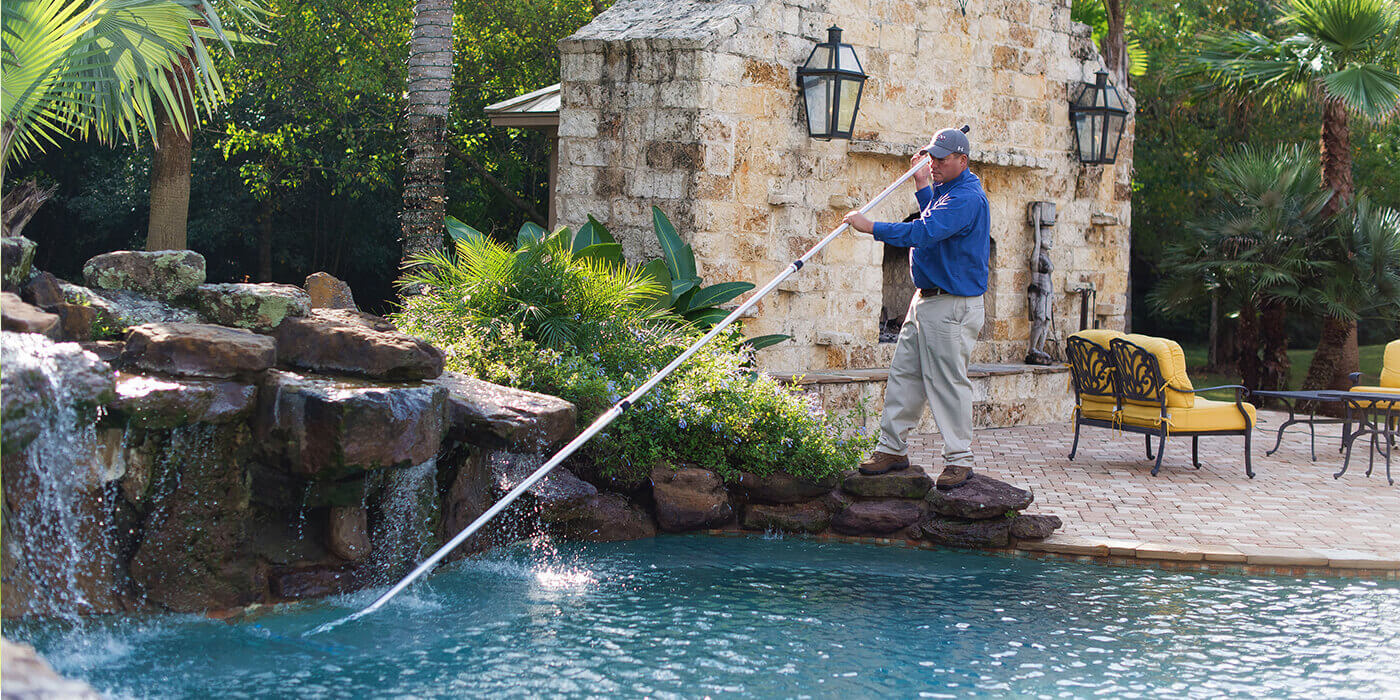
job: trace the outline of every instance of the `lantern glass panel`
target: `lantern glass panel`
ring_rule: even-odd
[[[810,135],[815,136],[828,134],[831,130],[829,120],[831,112],[831,81],[824,77],[808,76],[803,79],[803,91]]]
[[[1099,155],[1097,146],[1102,126],[1102,116],[1084,113],[1076,113],[1074,117],[1076,138],[1078,146],[1080,161],[1088,163],[1097,162]]]
[[[836,129],[847,134],[852,133],[862,88],[862,82],[848,78],[839,79],[840,95],[836,120]]]
[[[814,49],[804,67],[809,70],[816,69],[826,69],[830,67],[832,49],[831,45],[819,44]]]
[[[1125,117],[1118,114],[1110,114],[1107,119],[1103,140],[1103,159],[1107,162],[1115,162],[1122,133],[1125,127]]]
[[[847,44],[841,44],[838,53],[838,62],[835,68],[846,71],[860,72],[861,68],[852,46]]]

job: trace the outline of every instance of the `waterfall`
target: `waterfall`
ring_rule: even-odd
[[[112,577],[112,488],[104,488],[102,470],[93,457],[96,445],[95,423],[101,411],[80,411],[80,404],[91,399],[90,390],[77,384],[68,361],[77,346],[70,344],[55,344],[36,334],[5,334],[5,373],[17,379],[6,384],[9,392],[21,386],[31,395],[23,420],[37,428],[37,435],[20,453],[6,457],[4,470],[6,589],[12,588],[20,595],[7,598],[7,604],[28,600],[27,609],[13,612],[71,617],[107,609]]]
[[[434,458],[409,468],[393,470],[386,475],[387,480],[380,499],[378,525],[372,529],[371,540],[372,547],[371,566],[374,578],[388,584],[407,567],[417,562],[433,542],[437,501],[437,462]]]

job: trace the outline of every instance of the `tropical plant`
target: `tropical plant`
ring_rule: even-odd
[[[1202,39],[1199,52],[1184,65],[1182,75],[1201,78],[1212,88],[1263,99],[1266,105],[1280,106],[1312,101],[1323,103],[1320,145],[1322,184],[1337,194],[1324,213],[1331,215],[1354,198],[1350,117],[1354,113],[1377,122],[1392,118],[1400,105],[1400,7],[1392,0],[1290,0],[1279,24],[1286,36],[1280,39],[1251,31],[1206,34]],[[1310,367],[1308,389],[1342,385],[1346,374],[1356,370],[1356,322],[1330,315],[1325,318],[1322,344],[1339,337],[1346,338],[1344,349],[1320,346],[1313,359],[1343,356],[1334,376],[1324,378]]]
[[[1216,192],[1214,212],[1192,224],[1189,239],[1168,247],[1163,266],[1169,273],[1152,293],[1153,302],[1164,312],[1179,311],[1215,294],[1238,304],[1240,324],[1238,337],[1240,373],[1246,386],[1252,389],[1284,389],[1289,372],[1284,319],[1288,307],[1306,305],[1310,281],[1326,274],[1327,263],[1320,259],[1324,210],[1332,195],[1319,187],[1316,160],[1305,148],[1280,146],[1268,150],[1246,147],[1211,160],[1211,186]]]
[[[223,87],[204,41],[218,41],[231,51],[231,41],[242,39],[238,33],[225,30],[220,16],[208,0],[30,0],[5,3],[0,11],[3,21],[2,78],[4,102],[0,139],[0,183],[8,166],[68,137],[93,138],[109,144],[119,140],[136,140],[144,130],[156,141],[158,115],[168,115],[175,130],[188,135],[196,104],[210,110],[224,99]],[[237,21],[258,25],[264,10],[258,0],[232,0],[222,5]]]
[[[1334,235],[1326,241],[1325,256],[1334,263],[1328,266],[1328,274],[1318,279],[1306,295],[1326,316],[1354,323],[1362,317],[1395,322],[1400,316],[1400,210],[1375,206],[1367,197],[1361,196],[1334,221]],[[1343,324],[1324,325],[1324,335],[1303,386],[1325,386],[1329,378],[1338,372],[1345,359],[1341,354],[1347,338],[1325,337],[1328,332],[1336,334]],[[1332,354],[1318,358],[1325,351]]]

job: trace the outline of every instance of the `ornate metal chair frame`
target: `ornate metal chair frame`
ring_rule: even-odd
[[[1198,455],[1199,436],[1240,435],[1245,438],[1245,467],[1248,478],[1254,478],[1251,457],[1251,436],[1254,423],[1243,405],[1243,400],[1249,393],[1246,387],[1239,385],[1225,385],[1195,389],[1185,389],[1169,385],[1164,379],[1156,356],[1144,348],[1121,338],[1114,338],[1109,342],[1115,369],[1113,374],[1118,412],[1122,411],[1124,402],[1129,400],[1159,405],[1160,418],[1157,426],[1136,426],[1120,420],[1117,427],[1122,430],[1145,435],[1147,458],[1152,460],[1151,437],[1158,436],[1159,444],[1152,475],[1157,475],[1160,469],[1167,436],[1172,433],[1192,436],[1192,463],[1198,470],[1201,466]],[[1166,388],[1183,393],[1193,394],[1226,388],[1235,390],[1235,405],[1245,422],[1245,428],[1233,430],[1195,430],[1173,429],[1170,424],[1171,414],[1166,402]]]
[[[1108,350],[1093,342],[1077,336],[1070,336],[1066,341],[1066,353],[1070,362],[1071,376],[1076,394],[1074,437],[1069,459],[1073,460],[1077,452],[1081,425],[1114,429],[1118,427],[1117,421],[1086,417],[1082,401],[1084,396],[1098,397],[1115,402],[1115,417],[1121,408],[1116,389],[1116,370],[1112,355]],[[1150,455],[1150,438],[1148,438],[1149,459]]]

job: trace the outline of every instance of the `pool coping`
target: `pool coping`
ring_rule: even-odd
[[[1400,581],[1400,551],[1390,557],[1344,549],[1308,549],[1274,548],[1245,545],[1213,545],[1145,542],[1097,537],[1055,536],[1041,540],[1017,540],[1010,547],[960,548],[897,537],[868,537],[821,533],[816,534],[783,532],[783,536],[802,539],[961,552],[980,552],[1016,557],[1072,561],[1109,565],[1286,577],[1333,577],[1393,581]],[[706,535],[726,537],[763,537],[765,532],[734,529],[713,529],[703,531]]]

